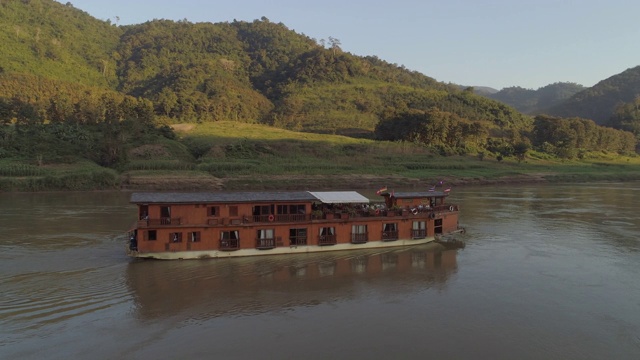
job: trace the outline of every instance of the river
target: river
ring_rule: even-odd
[[[458,359],[638,359],[640,355],[640,218],[636,209],[640,202],[640,183],[600,183],[594,184],[485,186],[453,188],[450,200],[461,205],[465,248],[446,250],[432,244],[399,249],[250,258],[177,261],[138,261],[124,256],[125,233],[136,216],[135,208],[128,203],[129,194],[117,192],[64,193],[0,193],[0,359],[155,359],[202,358],[231,359],[410,359],[435,358]]]

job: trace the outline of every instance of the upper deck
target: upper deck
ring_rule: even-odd
[[[363,204],[371,202],[368,198],[355,191],[333,191],[329,192],[325,191],[321,192],[298,191],[296,192],[227,192],[207,193],[203,192],[191,193],[164,193],[152,192],[134,193],[131,195],[130,202],[138,205],[145,204],[213,204],[218,203],[222,204],[245,203],[286,202],[317,203],[329,204],[344,203],[359,203]],[[428,192],[401,192],[390,194],[384,194],[385,198],[406,199],[419,199],[440,198],[447,197],[447,193],[436,191]]]
[[[444,204],[444,198],[449,194],[440,192],[401,192],[384,195],[384,201],[373,203],[365,196],[355,191],[342,191],[316,192],[299,191],[295,192],[246,192],[192,193],[135,193],[131,195],[131,202],[139,206],[139,218],[138,227],[143,228],[148,227],[205,224],[210,226],[221,225],[235,225],[266,222],[307,222],[313,220],[331,220],[336,219],[388,217],[409,215],[418,216],[425,216],[435,211],[451,210],[450,206]]]

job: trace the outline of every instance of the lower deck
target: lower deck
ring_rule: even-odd
[[[415,239],[388,241],[373,241],[359,244],[349,243],[336,244],[329,246],[305,245],[293,245],[286,247],[276,247],[267,251],[256,248],[239,249],[235,251],[216,250],[174,251],[166,251],[141,253],[137,251],[129,250],[129,255],[133,257],[142,258],[148,258],[165,260],[188,259],[225,258],[234,257],[293,254],[310,253],[333,251],[344,251],[362,249],[368,249],[410,246],[432,242],[436,239],[433,236]]]

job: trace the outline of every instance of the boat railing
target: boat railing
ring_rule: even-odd
[[[290,244],[290,245],[294,246],[298,246],[307,245],[307,236],[294,236],[289,238]]]
[[[399,239],[398,232],[399,231],[383,231],[382,234],[382,241],[394,241]]]
[[[388,209],[382,209],[378,208],[374,209],[360,209],[356,211],[351,212],[351,217],[384,217],[407,216],[424,216],[429,214],[437,209],[429,206],[419,205],[420,206]],[[439,211],[443,211],[448,210],[450,205],[443,205],[438,207]]]
[[[302,222],[310,220],[310,216],[306,214],[283,214],[279,215],[276,215],[276,220],[282,222]]]
[[[352,233],[351,236],[351,243],[356,244],[362,244],[367,242],[368,240],[368,233]]]
[[[250,219],[254,222],[302,222],[310,220],[311,218],[308,214],[276,214],[278,215],[271,214],[266,215],[253,215]]]
[[[450,212],[459,210],[458,205],[446,204],[442,204],[444,205],[437,205],[433,207],[433,210],[437,212],[445,212],[450,211]]]
[[[240,248],[239,245],[239,239],[222,239],[221,241],[220,239],[220,244],[219,249],[223,251],[228,251],[237,250]]]
[[[162,218],[156,219],[150,219],[146,220],[147,224],[147,226],[161,226],[180,225],[181,223],[181,218],[160,217]]]
[[[412,238],[415,239],[421,239],[426,238],[426,229],[412,229],[411,232]]]
[[[336,235],[320,235],[318,239],[318,245],[322,246],[327,245],[333,245],[337,244],[337,240]]]
[[[275,240],[275,238],[260,238],[256,239],[256,248],[261,250],[272,249],[276,247]]]

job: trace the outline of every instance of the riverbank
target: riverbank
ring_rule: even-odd
[[[0,191],[11,192],[120,190],[131,191],[241,191],[264,190],[302,190],[306,189],[329,190],[356,189],[377,189],[382,186],[401,189],[426,189],[441,181],[448,186],[483,185],[501,185],[535,183],[566,183],[608,181],[640,181],[640,165],[629,165],[611,162],[558,164],[552,165],[532,162],[524,164],[484,161],[442,157],[438,159],[439,168],[429,164],[422,169],[407,169],[397,165],[394,173],[380,174],[382,166],[353,166],[351,174],[342,170],[332,173],[325,168],[319,173],[304,174],[299,171],[283,170],[277,165],[262,164],[239,172],[228,171],[217,176],[209,172],[194,170],[154,170],[118,172],[96,166],[88,167],[84,164],[76,169],[71,166],[65,166],[64,170],[48,167],[32,174],[18,174],[21,176],[0,176]]]
[[[610,181],[640,181],[640,168],[637,172],[622,174],[618,173],[592,174],[588,176],[581,174],[543,173],[521,174],[491,178],[470,178],[451,176],[435,177],[422,179],[397,176],[356,175],[284,175],[263,177],[249,176],[222,179],[218,178],[205,178],[181,177],[174,175],[166,177],[155,176],[133,182],[123,183],[120,189],[132,191],[247,191],[270,190],[306,190],[310,189],[321,190],[377,189],[384,185],[391,189],[426,189],[442,181],[445,186],[456,186],[485,185],[489,186],[539,183],[556,183]]]

